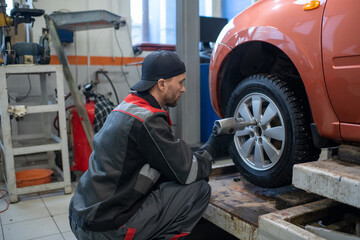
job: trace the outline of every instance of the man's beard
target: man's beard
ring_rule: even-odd
[[[178,100],[176,100],[170,103],[167,103],[166,106],[171,107],[176,107],[178,102]]]
[[[167,101],[165,105],[169,107],[176,107],[178,103],[178,100],[181,98],[179,97],[175,99],[171,99],[171,101]]]

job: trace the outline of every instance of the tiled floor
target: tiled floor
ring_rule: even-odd
[[[0,214],[1,223],[0,234],[0,240],[27,240],[31,239],[52,240],[77,240],[71,231],[68,220],[68,205],[73,194],[65,195],[63,190],[59,189],[59,190],[24,195],[19,197],[19,202],[14,204],[10,204],[8,209],[4,212]],[[6,209],[6,204],[4,200],[0,198],[0,211]],[[5,184],[0,182],[0,189],[6,189]]]

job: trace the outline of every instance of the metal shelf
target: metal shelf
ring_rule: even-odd
[[[10,198],[10,202],[17,202],[19,194],[31,193],[41,191],[63,188],[66,194],[71,193],[70,169],[69,162],[67,136],[66,130],[65,103],[64,97],[59,97],[56,104],[49,101],[47,90],[47,74],[51,73],[55,73],[56,77],[56,85],[58,96],[64,96],[63,70],[61,65],[11,65],[7,66],[0,66],[0,102],[1,132],[0,145],[1,149],[4,154],[4,161],[5,177],[8,192]],[[55,135],[51,131],[51,122],[48,118],[42,119],[43,128],[46,129],[44,133],[21,135],[13,134],[12,125],[10,119],[8,96],[8,88],[6,78],[10,75],[20,75],[23,74],[40,74],[41,99],[40,104],[32,105],[26,102],[20,104],[26,104],[27,114],[37,114],[50,113],[54,112],[58,114],[59,124],[59,130],[61,138]],[[15,174],[15,156],[27,155],[37,153],[47,153],[48,159],[48,164],[37,165],[40,168],[52,168],[62,179],[56,182],[22,188],[17,188]],[[53,151],[61,151],[63,171],[56,166]],[[27,168],[34,168],[34,165]],[[14,107],[20,103],[15,103]]]
[[[49,15],[54,22],[55,22],[57,27],[63,29],[74,31],[88,30],[93,29],[100,29],[104,28],[115,27],[115,29],[119,29],[121,22],[121,17],[105,10],[95,10],[91,11],[68,12],[64,13],[52,13]]]

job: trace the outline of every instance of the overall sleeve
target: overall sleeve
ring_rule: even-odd
[[[171,127],[167,121],[167,115],[161,113],[157,113],[144,121],[142,130],[138,140],[138,149],[151,166],[167,177],[169,179],[184,184],[188,184],[198,180],[205,179],[210,175],[212,162],[211,156],[205,149],[193,153],[189,146],[183,141],[174,137]]]

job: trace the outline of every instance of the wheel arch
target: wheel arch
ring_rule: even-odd
[[[308,108],[321,136],[333,139],[340,140],[339,120],[332,107],[327,91],[324,79],[321,54],[320,30],[313,33],[310,38],[308,35],[296,38],[292,35],[288,36],[279,29],[269,26],[261,26],[243,29],[237,32],[237,28],[231,28],[224,38],[220,38],[218,44],[220,43],[229,49],[225,55],[219,51],[214,51],[212,59],[213,62],[210,69],[210,83],[215,89],[211,93],[212,101],[214,108],[221,117],[224,117],[224,110],[230,94],[229,89],[233,89],[240,81],[250,74],[265,74],[269,73],[278,75],[283,73],[283,64],[291,69],[296,70],[296,78],[291,72],[291,77],[287,81],[298,83],[304,91]],[[242,67],[242,64],[248,68]]]
[[[244,80],[246,77],[257,74],[268,74],[277,75],[282,78],[291,85],[295,85],[306,103],[307,110],[311,112],[308,97],[303,83],[295,65],[287,55],[279,48],[269,43],[260,41],[250,41],[237,46],[237,47],[232,50],[228,57],[224,60],[219,86],[220,96],[221,100],[220,101],[222,111],[224,114],[227,104],[232,92],[240,82]]]

